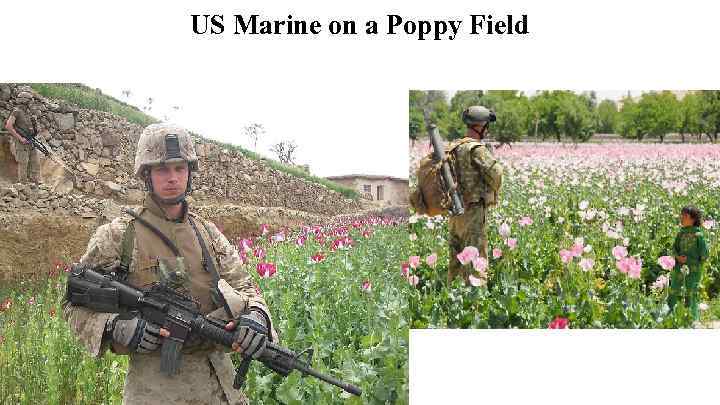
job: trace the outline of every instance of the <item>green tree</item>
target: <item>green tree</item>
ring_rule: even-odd
[[[684,144],[686,134],[695,135],[699,138],[702,134],[701,116],[702,110],[702,101],[701,96],[695,93],[688,93],[680,103],[680,119],[678,129]]]
[[[604,100],[597,106],[598,120],[598,132],[608,134],[616,133],[618,124],[619,115],[616,103],[611,100]]]
[[[530,112],[530,107],[528,99],[524,97],[502,100],[495,108],[497,120],[490,128],[490,132],[498,142],[508,144],[520,140],[527,132],[529,124]]]
[[[629,93],[622,101],[622,107],[618,116],[618,128],[620,135],[626,138],[629,138],[641,140],[638,134],[638,122],[639,112],[638,103],[634,101]]]
[[[702,130],[706,133],[713,143],[717,142],[718,136],[720,133],[720,91],[714,90],[704,90],[700,92],[701,104],[701,109],[700,118]]]
[[[558,133],[569,138],[574,142],[582,142],[586,141],[592,136],[595,131],[595,126],[596,118],[594,114],[594,106],[589,96],[583,95],[579,95],[569,92],[564,92],[559,95],[559,99],[556,123]]]
[[[679,126],[681,117],[679,105],[674,93],[667,91],[661,92],[651,92],[643,94],[638,104],[638,115],[636,123],[638,125],[637,132],[640,140],[647,136],[659,138],[661,143],[664,142],[664,137],[669,133],[677,130]]]
[[[428,130],[425,122],[424,115],[425,110],[428,111],[430,122],[435,123],[438,127],[441,134],[447,134],[447,125],[449,113],[447,101],[447,92],[431,90],[429,91],[411,90],[409,97],[410,110],[409,115],[410,120],[409,124],[410,138],[417,139],[418,137],[427,136]]]
[[[531,117],[528,123],[532,133],[544,140],[548,137],[554,137],[559,143],[564,136],[571,138],[574,142],[585,141],[591,137],[595,130],[595,123],[594,104],[591,94],[578,95],[570,91],[542,91],[531,98]]]

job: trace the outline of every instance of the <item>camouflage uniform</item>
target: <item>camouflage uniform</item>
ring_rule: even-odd
[[[462,195],[465,212],[459,216],[453,216],[449,218],[449,232],[450,260],[448,274],[449,283],[460,274],[466,282],[470,274],[456,257],[466,246],[473,246],[477,248],[481,256],[486,257],[488,246],[486,233],[487,221],[486,215],[488,207],[496,206],[498,200],[502,179],[503,168],[493,155],[486,145],[471,138],[463,138],[450,144],[447,149],[451,155],[459,189]]]
[[[8,133],[10,145],[10,151],[14,158],[17,164],[17,181],[21,183],[27,182],[29,177],[31,182],[38,183],[40,178],[40,152],[33,148],[31,144],[24,144]],[[18,133],[22,130],[27,133],[34,133],[34,127],[24,112],[19,108],[15,108],[11,114],[15,119],[14,127]]]
[[[223,309],[216,309],[212,302],[209,290],[214,278],[202,267],[202,250],[190,220],[194,222],[215,263],[220,278],[219,287],[226,286],[230,294],[237,294],[243,308],[231,305],[233,315],[245,312],[250,308],[258,308],[268,314],[268,309],[255,283],[244,269],[237,251],[214,224],[189,211],[187,202],[182,202],[183,211],[180,219],[168,219],[162,209],[154,199],[152,193],[147,193],[139,216],[156,227],[175,244],[183,260],[177,260],[171,250],[154,233],[127,214],[117,218],[108,224],[100,226],[90,240],[87,249],[79,262],[89,265],[103,265],[121,261],[126,231],[132,220],[134,239],[127,281],[137,287],[163,280],[167,270],[181,272],[182,288],[200,303],[202,313],[229,321]],[[130,352],[129,367],[124,386],[123,404],[245,404],[249,401],[242,392],[232,388],[234,373],[232,361],[225,349],[203,340],[191,339],[183,347],[182,365],[176,375],[169,377],[160,371],[160,350],[149,353]],[[128,354],[128,348],[113,342],[112,337],[103,337],[107,321],[116,314],[95,312],[86,308],[65,303],[64,317],[79,340],[93,357],[100,357],[107,348],[118,354]],[[277,334],[269,324],[273,341],[277,341]],[[140,138],[139,150],[148,146]],[[189,147],[180,142],[182,148]]]

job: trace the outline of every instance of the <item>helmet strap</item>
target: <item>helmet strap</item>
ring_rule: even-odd
[[[475,125],[470,126],[470,129],[478,135],[480,139],[482,139],[486,130],[488,124],[487,122],[483,124],[482,131],[479,131],[475,129]]]

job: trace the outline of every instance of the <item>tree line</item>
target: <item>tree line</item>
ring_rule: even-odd
[[[483,105],[494,110],[498,119],[490,128],[490,133],[497,141],[507,143],[526,138],[546,140],[585,142],[595,134],[617,134],[625,138],[641,141],[647,138],[655,138],[662,142],[668,134],[679,134],[683,142],[692,137],[699,141],[706,139],[716,143],[720,129],[720,91],[706,90],[688,92],[681,100],[671,91],[652,91],[643,93],[639,98],[631,98],[630,93],[618,102],[611,100],[598,100],[595,91],[578,93],[563,90],[541,91],[529,97],[520,91],[510,90],[476,90],[458,91],[450,98],[446,91],[433,91],[411,90],[409,98],[409,138],[416,139],[427,135],[424,112],[428,113],[430,121],[437,125],[442,135],[451,140],[463,137],[466,129],[460,117],[465,107],[472,105]]]

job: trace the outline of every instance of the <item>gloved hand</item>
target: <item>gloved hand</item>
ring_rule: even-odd
[[[245,357],[249,357],[256,359],[262,354],[265,348],[269,332],[267,327],[266,318],[256,309],[252,309],[249,314],[241,316],[238,320],[229,322],[226,326],[226,330],[230,331],[235,330],[238,336],[232,346],[233,350],[240,353]]]
[[[138,317],[130,319],[120,319],[119,315],[114,318],[108,320],[108,325],[106,329],[106,333],[111,334],[113,341],[129,349],[130,351],[140,353],[149,353],[157,350],[161,343],[160,338],[161,334],[160,330],[160,326]]]

